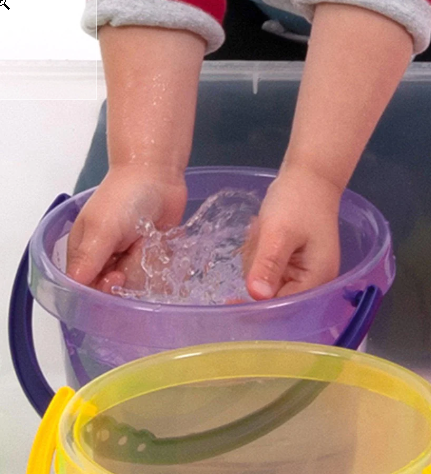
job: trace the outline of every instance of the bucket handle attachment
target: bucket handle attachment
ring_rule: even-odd
[[[43,375],[38,362],[33,341],[32,318],[33,299],[28,286],[29,254],[29,245],[27,245],[17,271],[12,291],[9,310],[9,343],[13,365],[21,386],[30,402],[40,416],[44,414],[50,402],[54,396],[54,392]],[[67,200],[70,196],[66,194],[60,194],[49,207],[45,215]]]
[[[70,387],[64,386],[59,389],[53,398],[46,411],[40,424],[33,443],[28,462],[26,474],[49,474],[51,471],[51,466],[56,446],[56,440],[60,418],[66,406],[75,393]]]
[[[27,279],[29,266],[29,247],[27,246],[20,263],[13,286],[9,311],[9,340],[11,355],[15,370],[21,386],[30,402],[38,414],[42,417],[49,405],[55,394],[44,377],[38,362],[34,346],[32,326],[32,316],[33,298],[30,292]],[[382,292],[377,286],[371,285],[363,291],[358,292],[352,303],[356,309],[348,325],[335,343],[336,346],[351,349],[357,349],[367,333],[374,319],[382,299]],[[45,215],[69,198],[68,194],[61,194],[52,203]]]
[[[378,286],[374,285],[370,285],[363,291],[359,291],[353,299],[352,304],[356,308],[351,318],[349,323],[342,333],[333,344],[338,347],[356,350],[363,341],[369,331],[382,302],[383,296],[382,292]]]

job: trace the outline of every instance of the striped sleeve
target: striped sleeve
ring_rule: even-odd
[[[412,36],[414,41],[414,53],[417,54],[424,51],[430,44],[431,31],[431,0],[263,0],[267,5],[304,16],[308,21],[312,22],[315,6],[320,3],[333,3],[354,5],[372,10],[392,19],[405,27]]]
[[[220,47],[225,37],[222,23],[226,8],[226,0],[87,0],[82,22],[83,29],[92,36],[96,38],[98,28],[107,24],[114,26],[139,25],[163,27],[167,28],[188,30],[204,38],[207,43],[207,53],[214,51]]]

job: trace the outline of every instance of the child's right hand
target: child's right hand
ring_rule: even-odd
[[[190,32],[164,28],[130,26],[117,28],[105,24],[99,32],[108,95],[107,106],[107,135],[109,159],[109,173],[80,213],[69,235],[67,270],[69,276],[79,282],[109,292],[113,284],[139,289],[137,275],[142,279],[140,239],[136,227],[142,217],[150,218],[159,229],[179,225],[185,207],[187,192],[184,179],[184,174],[191,148],[199,74],[206,45],[204,39]]]
[[[78,282],[109,293],[113,285],[139,288],[139,282],[142,278],[140,237],[136,229],[139,220],[144,216],[153,220],[159,229],[169,228],[180,224],[187,198],[187,191],[183,175],[171,176],[167,173],[151,172],[133,165],[112,167],[104,180],[83,208],[73,226],[69,237],[67,256],[67,274]]]

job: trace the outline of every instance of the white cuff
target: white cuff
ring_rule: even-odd
[[[101,25],[109,24],[113,26],[140,25],[188,30],[204,38],[207,43],[206,53],[213,52],[221,46],[225,37],[223,28],[214,18],[202,10],[179,1],[165,0],[87,0],[82,20],[82,28],[93,37],[97,37],[97,30]]]
[[[265,3],[276,8],[304,16],[308,21],[312,22],[314,13],[315,5],[321,3],[332,3],[353,5],[365,8],[379,13],[395,21],[405,27],[408,32],[412,35],[414,42],[414,54],[418,54],[424,51],[430,45],[431,27],[431,5],[425,0],[264,0]]]

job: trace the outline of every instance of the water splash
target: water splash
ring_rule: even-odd
[[[138,227],[139,232],[143,237],[142,264],[142,287],[138,289],[118,287],[113,287],[112,292],[119,296],[151,302],[177,304],[208,305],[225,304],[233,300],[252,301],[246,289],[243,274],[242,259],[240,250],[245,241],[252,217],[258,214],[261,202],[255,194],[241,190],[223,190],[207,199],[193,216],[183,225],[165,232],[158,231],[150,220],[142,219]]]

